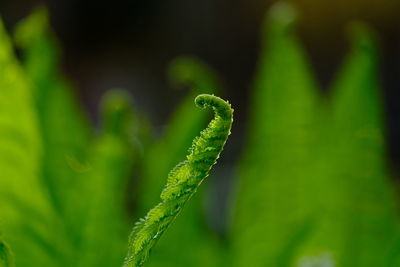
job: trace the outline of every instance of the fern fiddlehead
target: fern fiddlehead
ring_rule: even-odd
[[[206,129],[201,132],[199,136],[195,138],[186,160],[180,163],[169,173],[167,183],[161,194],[161,202],[148,212],[146,216],[137,223],[133,230],[130,238],[128,254],[125,260],[124,267],[131,267],[142,266],[148,257],[150,250],[182,209],[185,204],[196,191],[198,187],[208,174],[211,168],[216,162],[229,136],[233,119],[233,110],[229,103],[213,95],[202,94],[196,97],[195,101],[196,105],[202,108],[211,107],[215,113],[215,117],[210,123]]]

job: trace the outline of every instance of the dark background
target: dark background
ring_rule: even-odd
[[[167,117],[186,92],[173,90],[166,82],[165,71],[168,64],[174,57],[184,54],[194,55],[202,59],[217,70],[225,81],[226,91],[221,94],[233,103],[236,117],[232,149],[236,152],[240,149],[246,121],[246,114],[251,81],[257,62],[260,26],[265,12],[275,1],[245,0],[174,0],[168,1],[156,0],[104,1],[56,0],[39,1],[33,0],[0,0],[0,12],[9,31],[22,18],[28,15],[31,9],[39,4],[45,4],[50,10],[51,23],[64,51],[63,68],[73,82],[81,101],[95,121],[100,97],[105,90],[115,87],[125,88],[132,92],[137,106],[149,115],[156,126],[161,129]],[[389,147],[389,154],[394,170],[400,169],[400,107],[399,103],[400,69],[400,0],[338,0],[332,1],[310,0],[293,1],[300,10],[301,15],[298,27],[298,35],[309,55],[313,69],[322,89],[327,92],[330,84],[347,51],[346,25],[355,19],[368,22],[379,33],[381,44],[381,76],[386,104]]]

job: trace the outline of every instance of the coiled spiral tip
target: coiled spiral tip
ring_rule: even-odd
[[[212,107],[217,116],[219,116],[223,118],[224,119],[230,119],[232,118],[233,110],[228,102],[216,96],[208,94],[199,94],[195,99],[195,104],[201,108]]]

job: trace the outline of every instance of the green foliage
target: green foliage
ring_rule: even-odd
[[[326,225],[321,231],[340,233],[335,235],[329,234],[329,240],[325,241],[335,249],[331,252],[339,266],[384,266],[394,238],[398,223],[394,194],[394,188],[390,181],[385,159],[386,151],[381,91],[379,86],[377,53],[372,33],[363,25],[355,24],[352,29],[352,47],[332,89],[331,114],[331,125],[330,130],[332,137],[330,152],[332,165],[329,169],[330,174],[325,175],[332,180],[330,190],[335,193],[335,202],[329,205]],[[314,246],[322,245],[316,240]],[[336,217],[336,223],[331,222]]]
[[[233,196],[230,236],[223,244],[206,224],[203,199],[207,197],[201,184],[221,153],[230,131],[232,120],[232,110],[227,102],[210,94],[220,91],[223,86],[217,75],[208,65],[193,57],[179,57],[170,64],[167,77],[172,86],[192,89],[173,112],[161,133],[154,134],[146,118],[133,108],[132,100],[127,92],[114,89],[104,95],[101,105],[100,127],[92,127],[74,95],[74,89],[60,71],[61,51],[49,26],[48,14],[42,6],[17,25],[14,39],[21,56],[21,62],[17,61],[12,44],[0,20],[0,266],[50,266],[142,266],[145,261],[148,267],[211,266],[353,266],[400,266],[400,231],[396,197],[387,167],[382,98],[380,94],[378,55],[373,32],[366,26],[357,22],[350,33],[351,47],[328,95],[321,94],[301,45],[295,35],[297,11],[288,3],[276,3],[268,14],[263,25],[260,59],[252,87],[245,145],[234,174],[238,178]],[[214,108],[215,117],[193,142],[186,160],[172,168],[183,158],[193,138],[203,127],[210,115],[195,108],[192,99],[198,95],[195,101],[198,106]],[[132,217],[137,218],[152,206],[156,206],[133,228],[129,241],[128,254],[124,260]]]
[[[1,137],[0,148],[0,199],[1,223],[0,228],[13,249],[16,257],[16,265],[21,266],[56,266],[55,254],[59,259],[69,252],[69,248],[60,241],[65,235],[65,229],[57,218],[46,189],[43,185],[40,170],[42,150],[42,143],[40,138],[37,115],[34,108],[30,86],[13,54],[11,44],[6,34],[3,26],[0,21],[0,66],[2,70],[0,74],[0,86],[1,90],[0,99],[0,133]]]
[[[390,183],[385,161],[385,146],[383,136],[382,106],[377,74],[377,60],[375,46],[370,31],[362,25],[357,25],[352,32],[352,48],[332,88],[329,105],[329,112],[323,119],[325,123],[324,139],[320,138],[319,144],[320,150],[319,156],[324,164],[319,166],[322,170],[320,177],[324,185],[318,190],[319,196],[314,200],[320,204],[320,216],[306,242],[300,247],[294,260],[294,264],[309,264],[313,262],[320,262],[326,264],[335,264],[339,266],[385,266],[394,242],[395,234],[398,228],[398,218],[396,211],[394,193]]]
[[[122,264],[129,229],[129,225],[125,208],[125,193],[134,158],[133,151],[136,145],[132,139],[135,117],[126,93],[119,91],[112,91],[105,96],[103,107],[103,129],[99,136],[89,139],[89,126],[84,119],[67,83],[57,70],[56,47],[47,24],[46,12],[42,9],[38,9],[18,26],[16,38],[23,49],[25,73],[20,67],[13,54],[11,46],[2,27],[0,33],[0,43],[2,54],[1,65],[6,71],[0,74],[1,99],[3,104],[1,109],[2,125],[0,132],[2,136],[0,165],[3,171],[0,177],[0,191],[1,229],[15,252],[17,266],[116,266]]]
[[[161,194],[161,202],[151,210],[147,214],[145,218],[140,220],[132,231],[129,250],[124,266],[141,266],[147,260],[150,250],[179,213],[188,200],[191,198],[210,170],[216,162],[230,133],[233,111],[228,103],[221,99],[212,95],[203,95],[196,97],[195,102],[200,108],[212,107],[215,113],[215,117],[210,123],[208,127],[200,133],[200,136],[195,138],[189,154],[186,160],[180,163],[172,170],[168,176],[167,183]]]
[[[289,5],[280,3],[271,10],[266,23],[267,43],[262,54],[255,86],[248,143],[239,171],[239,181],[232,233],[233,247],[233,266],[328,266],[384,266],[394,243],[394,234],[398,228],[398,217],[395,211],[395,199],[386,168],[381,99],[379,93],[376,50],[370,33],[365,27],[359,26],[352,33],[352,48],[335,82],[328,100],[319,96],[303,52],[293,35],[292,26],[295,13]]]
[[[296,15],[295,10],[290,6],[282,3],[275,6],[267,16],[264,26],[262,51],[253,91],[250,122],[246,148],[238,172],[240,178],[234,212],[232,234],[233,244],[232,266],[286,266],[278,261],[288,259],[287,251],[291,242],[297,243],[293,249],[297,249],[305,239],[303,232],[309,227],[304,224],[312,218],[315,206],[311,193],[317,189],[319,176],[315,174],[316,166],[314,148],[319,126],[318,119],[320,104],[318,92],[303,51],[293,34],[294,22]]]
[[[88,154],[89,168],[81,177],[85,184],[81,191],[85,196],[85,204],[79,218],[83,232],[78,251],[80,251],[78,266],[112,266],[121,265],[126,247],[126,240],[129,233],[129,226],[125,206],[124,193],[128,185],[134,158],[130,135],[134,120],[131,102],[126,92],[119,90],[111,90],[104,96],[102,104],[102,131],[92,142]]]
[[[18,24],[15,35],[16,43],[21,47],[23,54],[23,65],[32,85],[34,102],[37,112],[41,138],[43,142],[43,157],[41,169],[42,175],[50,194],[55,209],[61,214],[70,234],[78,233],[80,222],[75,216],[77,204],[81,196],[79,175],[80,170],[85,163],[85,155],[89,142],[89,126],[76,102],[71,89],[66,80],[59,72],[59,51],[48,24],[48,16],[45,8],[39,7],[30,16]],[[70,236],[76,241],[79,236]]]
[[[185,156],[186,148],[190,146],[193,138],[201,129],[209,115],[193,106],[193,98],[201,92],[211,93],[215,90],[220,91],[222,86],[213,70],[196,58],[185,56],[173,60],[168,69],[168,78],[171,84],[177,88],[188,86],[192,89],[182,102],[173,113],[162,136],[146,148],[143,161],[142,174],[143,179],[139,197],[139,210],[143,212],[158,202],[160,192],[164,182],[162,178],[167,176],[169,171]],[[173,225],[154,249],[152,256],[147,264],[149,266],[192,266],[201,265],[205,257],[208,261],[206,266],[216,265],[217,245],[214,237],[205,224],[204,219],[204,210],[202,201],[204,188],[202,188],[192,199]],[[176,240],[180,240],[186,244],[183,248]],[[182,257],[174,257],[180,253]]]
[[[188,85],[193,89],[185,98],[182,102],[174,111],[170,118],[166,128],[162,136],[147,148],[144,156],[142,174],[146,179],[143,180],[143,194],[141,194],[139,203],[141,211],[145,211],[150,206],[158,203],[159,193],[165,181],[160,177],[165,177],[172,168],[184,157],[186,148],[189,147],[193,138],[201,129],[207,118],[207,114],[198,110],[193,107],[193,100],[199,93],[214,93],[215,88],[219,88],[219,82],[215,78],[211,78],[216,75],[203,63],[195,58],[185,57],[181,57],[174,60],[169,67],[168,77],[172,85],[178,88]],[[162,161],[156,160],[162,155],[166,155],[170,155]]]
[[[9,247],[5,242],[0,239],[0,266],[5,267],[10,267],[14,266],[13,259],[11,251]]]
[[[135,159],[141,158],[142,142],[148,142],[148,127],[144,119],[134,115],[128,95],[120,90],[111,91],[104,98],[102,112],[102,129],[98,135],[90,134],[90,127],[74,97],[70,86],[58,71],[59,49],[48,25],[48,17],[45,8],[39,8],[17,26],[15,40],[23,53],[23,69],[15,58],[11,44],[3,28],[0,32],[1,58],[2,69],[6,70],[0,77],[2,104],[2,135],[0,164],[5,173],[0,177],[1,203],[1,227],[15,252],[18,266],[114,266],[122,264],[129,228],[125,196]],[[163,140],[152,145],[154,153],[173,152],[179,156],[191,133],[198,129],[207,116],[193,111],[186,100],[172,118],[171,127]],[[173,62],[170,75],[171,82],[177,85],[193,81],[197,83],[191,97],[207,87],[217,87],[218,82],[205,65],[194,59],[186,57]],[[158,171],[175,163],[173,156]],[[149,157],[140,162],[157,162],[156,158]],[[176,140],[176,130],[182,135]],[[29,223],[24,220],[25,215],[30,217]],[[182,225],[192,225],[190,220]]]

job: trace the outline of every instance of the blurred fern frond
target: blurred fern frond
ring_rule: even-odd
[[[6,222],[0,226],[15,252],[17,266],[115,266],[122,263],[126,238],[129,232],[127,212],[124,208],[127,184],[134,158],[133,153],[137,146],[131,142],[135,117],[128,95],[121,91],[113,91],[105,95],[103,113],[104,120],[102,133],[98,136],[91,132],[91,128],[72,93],[72,89],[58,70],[58,47],[49,27],[46,9],[39,8],[17,26],[15,38],[23,53],[23,69],[18,66],[18,61],[14,58],[11,46],[4,33],[0,42],[5,56],[3,63],[7,71],[4,75],[11,71],[17,80],[10,84],[1,84],[1,97],[9,97],[8,101],[16,99],[13,104],[18,111],[9,108],[5,117],[20,127],[25,127],[24,120],[32,124],[32,130],[25,128],[21,129],[21,134],[15,131],[8,139],[3,137],[2,142],[11,146],[12,136],[18,141],[22,141],[30,170],[29,175],[25,174],[23,157],[18,157],[20,161],[15,177],[4,168],[5,172],[0,178],[1,188],[1,223]],[[24,135],[35,138],[37,153],[30,152],[30,143],[25,140]],[[27,96],[20,94],[18,98],[6,94],[7,90],[17,93],[19,89]],[[16,117],[25,114],[25,105],[30,118],[26,119]],[[23,214],[32,218],[29,223],[24,223]],[[11,179],[15,184],[15,188],[8,185],[6,179]],[[13,155],[8,148],[3,160]],[[108,238],[104,238],[103,232],[111,233]],[[14,222],[13,212],[19,215]],[[8,132],[11,128],[9,124],[5,128]],[[107,249],[105,253],[98,254],[103,249]],[[8,80],[0,77],[3,83]],[[35,197],[42,202],[37,204]],[[14,205],[8,207],[8,201]],[[29,184],[25,190],[24,183]],[[36,186],[40,188],[36,194]]]
[[[80,222],[82,234],[77,250],[79,254],[76,266],[112,266],[121,265],[123,260],[127,237],[129,233],[128,213],[125,207],[125,193],[133,171],[132,167],[135,160],[135,146],[131,136],[135,113],[128,93],[121,90],[111,90],[104,95],[102,102],[102,124],[100,133],[92,140],[88,154],[89,169],[79,176],[83,181],[83,186],[80,192],[85,196],[83,208],[80,213],[76,215]]]
[[[238,181],[232,221],[232,266],[283,266],[281,260],[288,262],[308,236],[310,229],[306,231],[305,222],[309,222],[317,210],[313,194],[319,190],[318,164],[315,159],[315,149],[319,147],[315,140],[320,131],[319,118],[323,113],[322,100],[303,49],[294,34],[294,30],[297,14],[295,9],[287,3],[277,3],[267,15],[262,30],[262,45],[256,75],[254,79],[249,122],[245,148],[237,169]],[[283,251],[289,252],[293,255],[282,256]],[[291,243],[296,243],[296,246],[289,249]]]
[[[5,267],[13,267],[14,265],[13,257],[12,254],[11,250],[7,244],[3,241],[0,238],[0,266]]]
[[[0,166],[1,171],[0,178],[0,226],[5,238],[13,248],[18,266],[27,266],[31,265],[44,266],[57,266],[62,259],[68,255],[71,250],[68,244],[63,242],[66,237],[66,230],[62,222],[58,219],[56,211],[53,206],[49,192],[43,184],[43,179],[41,172],[43,145],[40,135],[38,117],[35,107],[32,92],[32,88],[13,52],[13,48],[1,21],[0,24],[0,82]],[[29,223],[25,218],[30,218]]]
[[[59,70],[60,58],[60,50],[56,40],[50,28],[48,15],[45,7],[37,7],[30,16],[18,23],[15,32],[15,39],[22,52],[22,63],[26,74],[32,86],[32,94],[38,119],[39,131],[43,145],[43,159],[41,163],[41,174],[52,198],[52,204],[63,219],[67,227],[72,244],[78,242],[80,223],[76,216],[76,211],[81,195],[80,189],[82,185],[79,178],[79,174],[86,163],[86,154],[89,146],[90,132],[90,126],[76,100],[71,86]]]
[[[265,25],[268,41],[261,58],[259,73],[256,77],[248,143],[238,170],[239,177],[237,199],[233,220],[233,265],[238,266],[308,266],[314,263],[339,266],[384,266],[394,246],[399,220],[396,210],[396,201],[386,168],[385,147],[383,133],[383,113],[379,86],[377,56],[371,30],[359,25],[351,33],[352,47],[333,85],[331,94],[326,96],[319,95],[302,50],[293,35],[293,23],[295,14],[291,6],[285,3],[279,3],[271,9]],[[251,250],[245,248],[252,246]]]

